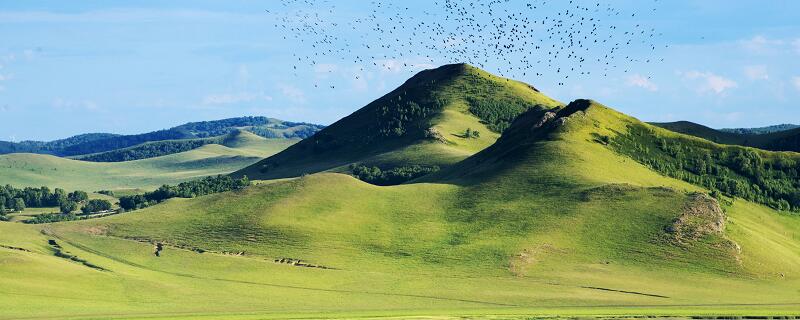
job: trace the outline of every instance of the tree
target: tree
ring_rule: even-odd
[[[480,132],[477,130],[473,130],[471,134],[471,138],[479,138],[480,136]]]
[[[0,201],[0,216],[4,216],[6,212],[5,201]]]
[[[92,199],[87,202],[81,209],[84,214],[88,214],[107,210],[111,210],[111,204],[109,201],[100,199]]]
[[[66,201],[60,204],[60,212],[64,214],[68,214],[74,211],[78,208],[78,204],[76,202],[72,201]]]
[[[472,137],[472,130],[469,128],[468,128],[465,130],[464,137],[468,139]]]
[[[82,202],[87,200],[88,198],[88,194],[84,191],[82,191],[78,190],[68,194],[67,198],[71,201],[78,202]]]
[[[50,206],[59,206],[67,202],[67,194],[63,189],[57,188],[56,188],[52,194],[48,202]]]
[[[13,203],[12,210],[16,212],[24,211],[26,207],[25,208],[25,203],[23,199],[21,198],[14,198]]]

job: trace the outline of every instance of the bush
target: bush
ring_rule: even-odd
[[[97,191],[96,193],[105,195],[113,197],[115,196],[114,192],[110,190],[99,190],[101,191]]]

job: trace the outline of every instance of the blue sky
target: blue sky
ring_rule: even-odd
[[[276,11],[288,10],[277,1],[0,1],[0,140],[49,140],[87,132],[136,133],[165,128],[186,122],[247,115],[261,115],[288,120],[328,124],[352,112],[394,88],[422,68],[453,62],[451,57],[433,57],[433,62],[412,55],[422,48],[409,48],[409,54],[400,59],[380,59],[395,68],[367,67],[339,58],[321,59],[316,66],[302,66],[294,72],[292,54],[309,54],[309,46],[284,38],[285,31],[274,27]],[[651,26],[663,34],[657,41],[668,46],[654,52],[647,48],[631,48],[630,55],[664,57],[664,62],[634,65],[611,72],[606,77],[594,76],[572,77],[559,87],[560,78],[550,72],[507,75],[531,84],[553,97],[565,102],[580,98],[591,98],[646,121],[690,120],[714,127],[745,127],[784,123],[800,123],[800,25],[797,21],[798,1],[705,1],[675,0],[665,1],[603,0],[599,1],[626,12],[658,11],[633,17],[618,18],[612,23]],[[336,1],[336,14],[328,19],[344,22],[370,13],[365,1]],[[427,1],[403,1],[417,13],[433,5]],[[340,39],[356,39],[360,33],[333,30]],[[489,72],[499,72],[504,66],[496,60],[484,67]]]

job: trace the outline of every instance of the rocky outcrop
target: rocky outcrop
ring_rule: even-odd
[[[685,204],[680,215],[673,221],[671,225],[667,226],[666,231],[672,235],[677,242],[682,243],[690,242],[701,238],[708,235],[718,234],[722,234],[725,228],[726,216],[716,200],[707,195],[699,193],[689,194],[689,198]]]

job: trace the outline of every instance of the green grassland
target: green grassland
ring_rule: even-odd
[[[324,129],[314,136],[288,148],[276,155],[235,173],[258,179],[269,179],[295,177],[308,173],[327,171],[342,172],[347,170],[347,164],[358,163],[388,169],[401,166],[419,165],[445,167],[455,163],[491,145],[500,135],[498,128],[502,128],[517,115],[532,107],[550,108],[561,104],[524,83],[495,76],[477,68],[464,64],[454,64],[420,72],[398,88]],[[478,137],[462,137],[467,128],[481,132]]]
[[[705,210],[696,203],[717,204],[714,200],[693,194],[703,188],[661,175],[597,138],[629,135],[632,127],[645,126],[660,138],[696,139],[647,125],[590,100],[553,110],[550,118],[543,122],[544,110],[526,111],[494,144],[460,162],[412,183],[379,187],[340,173],[320,173],[254,185],[244,190],[189,199],[171,199],[159,205],[106,218],[35,226],[0,222],[0,318],[219,318],[234,319],[408,317],[439,318],[459,317],[520,318],[543,316],[800,316],[800,216],[739,199],[723,203],[726,218],[722,222],[690,213]],[[670,229],[713,226],[718,221],[725,227],[682,236]],[[66,253],[92,265],[55,256],[47,240],[55,240]],[[283,258],[300,259],[316,267],[303,267],[274,261]],[[154,254],[156,242],[165,245],[158,258]],[[399,150],[412,150],[420,146],[409,144]]]
[[[68,190],[80,190],[95,191],[105,189],[113,190],[130,189],[151,189],[164,184],[171,184],[204,176],[230,173],[278,152],[295,143],[299,139],[265,139],[248,132],[243,131],[224,140],[222,144],[208,144],[194,150],[153,158],[123,162],[103,163],[74,160],[47,155],[21,153],[17,154],[0,155],[0,183],[18,186],[48,186],[52,188],[58,187]]]

